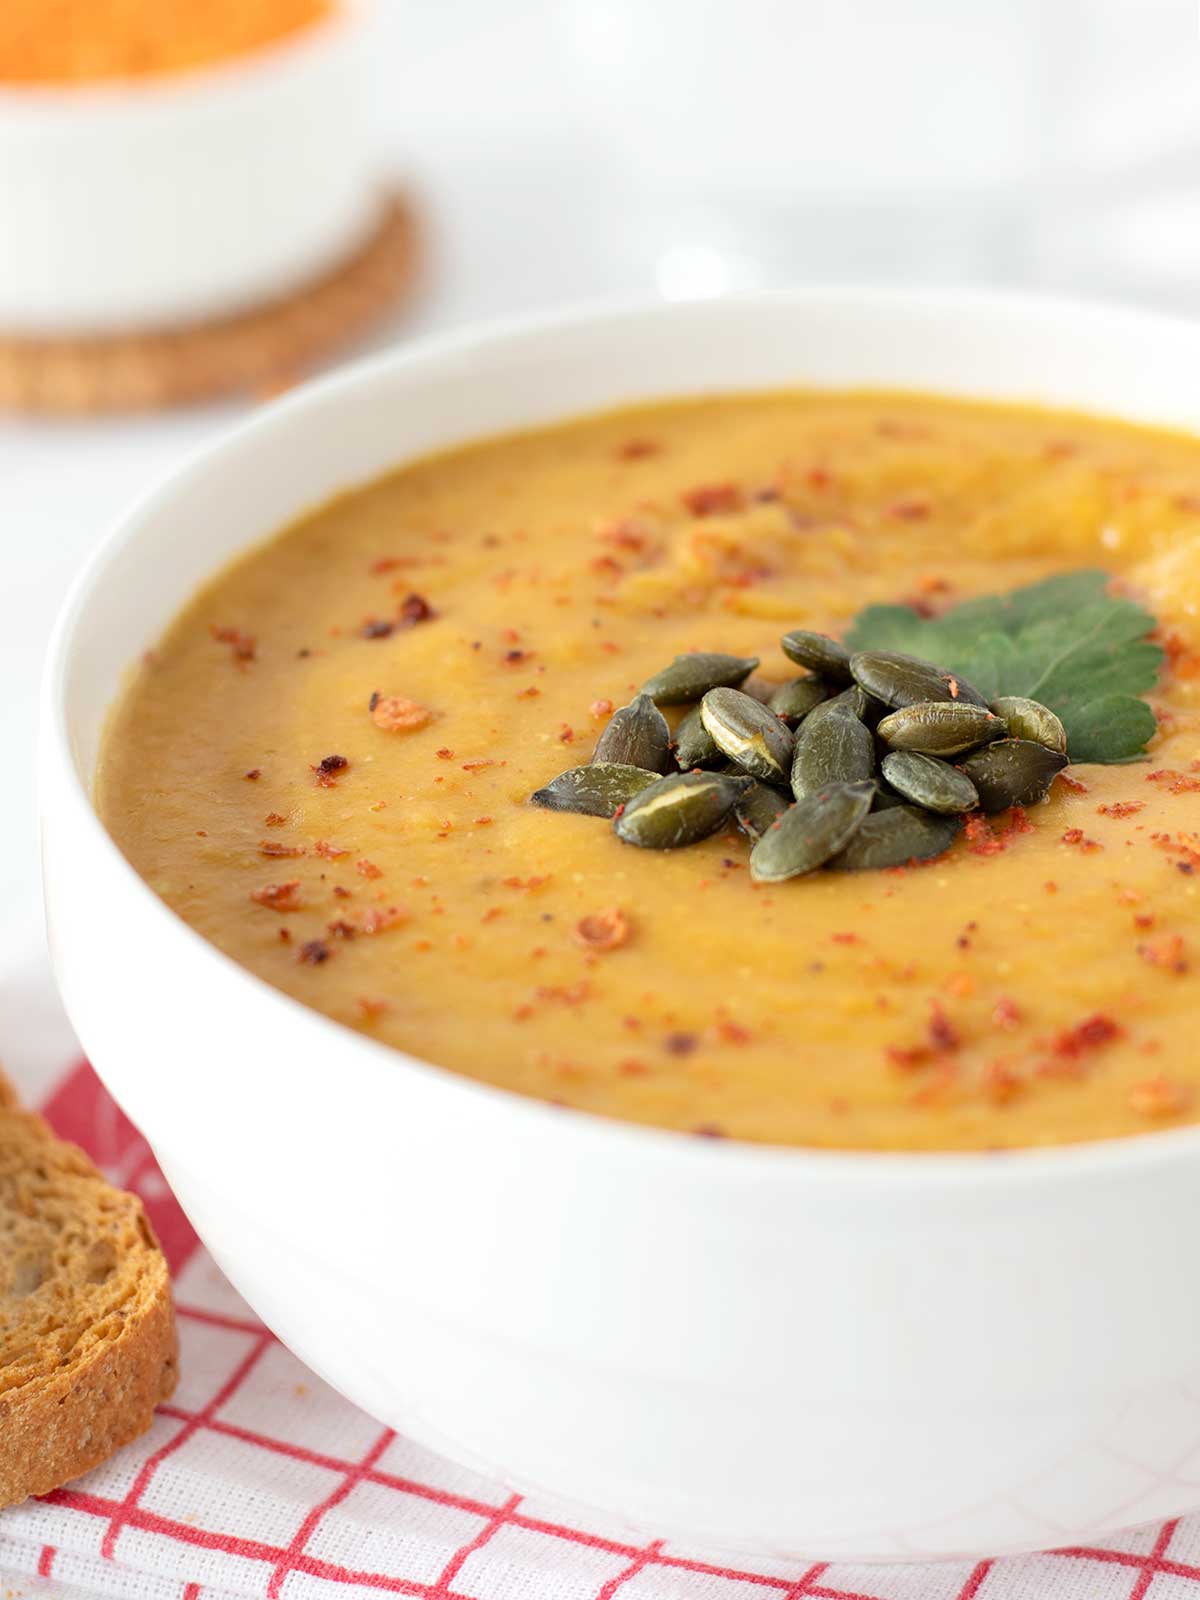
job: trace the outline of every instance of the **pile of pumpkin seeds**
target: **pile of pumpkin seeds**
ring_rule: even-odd
[[[669,849],[697,843],[732,821],[751,842],[750,869],[756,881],[777,882],[814,871],[883,869],[935,858],[949,848],[969,812],[992,813],[1041,801],[1067,762],[1065,730],[1055,713],[1030,698],[1008,697],[987,702],[966,680],[925,660],[890,651],[853,652],[829,636],[798,629],[781,638],[783,652],[803,673],[781,687],[756,691],[757,658],[707,652],[684,653],[647,681],[633,701],[615,712],[600,738],[590,764],[564,772],[530,798],[539,806],[610,818],[619,839],[642,848]],[[672,733],[660,707],[688,707]]]

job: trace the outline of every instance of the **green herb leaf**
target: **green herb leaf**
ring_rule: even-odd
[[[1069,758],[1077,762],[1118,763],[1138,757],[1157,727],[1152,709],[1140,697],[1155,686],[1164,651],[1147,637],[1156,625],[1154,616],[1133,602],[1108,594],[1109,576],[1101,571],[1085,570],[1061,575],[1014,591],[964,602],[936,618],[925,619],[908,606],[875,605],[862,610],[848,631],[845,642],[854,650],[897,650],[921,657],[960,674],[988,699],[1017,694],[1040,701],[1058,715],[1067,730]]]

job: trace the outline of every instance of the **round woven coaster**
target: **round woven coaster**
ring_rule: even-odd
[[[138,334],[80,337],[19,337],[0,334],[0,409],[42,414],[77,415],[157,409],[244,393],[264,395],[292,384],[308,368],[360,334],[412,288],[417,260],[417,228],[410,207],[400,196],[390,196],[371,236],[350,259],[285,298],[215,322]]]

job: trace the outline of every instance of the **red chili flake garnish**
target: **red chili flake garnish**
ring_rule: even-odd
[[[578,922],[573,932],[574,939],[587,950],[604,953],[617,949],[628,941],[631,927],[622,911],[615,907],[608,910],[587,915]]]
[[[448,747],[443,747],[434,752],[437,758],[443,760],[452,760],[455,754],[454,750]],[[464,770],[468,769],[464,766]]]
[[[1051,880],[1047,880],[1044,884],[1044,888],[1045,892],[1052,895],[1058,893],[1058,888],[1057,883]]]
[[[737,1046],[741,1046],[750,1042],[752,1037],[750,1030],[729,1018],[719,1018],[715,1025],[715,1030],[719,1039],[724,1043]]]
[[[651,1070],[647,1064],[635,1058],[625,1058],[617,1063],[617,1071],[624,1076],[647,1076]]]
[[[935,605],[927,598],[918,595],[904,598],[900,603],[924,620],[930,620],[936,617],[938,613]]]
[[[656,455],[661,452],[661,445],[653,440],[641,438],[635,438],[627,441],[618,447],[616,454],[618,459],[628,461],[643,459]]]
[[[951,675],[947,680],[947,686],[952,699],[958,699],[960,692],[960,688],[958,680]]]
[[[356,929],[348,920],[338,919],[327,923],[327,931],[331,936],[349,939],[355,937]]]
[[[410,699],[400,696],[385,696],[373,695],[370,704],[370,713],[375,726],[385,732],[414,732],[427,725],[433,714],[428,707]]]
[[[507,914],[506,909],[499,906],[491,906],[482,915],[480,919],[481,923],[488,923]]]
[[[506,887],[524,891],[532,891],[538,889],[549,880],[549,874],[535,875],[525,879],[518,877],[509,877],[501,880]]]
[[[931,1004],[931,1015],[926,1028],[930,1045],[936,1052],[951,1052],[957,1050],[961,1043],[961,1036],[956,1026],[950,1021],[941,1005],[935,1000]]]
[[[830,937],[833,943],[845,945],[852,945],[861,943],[861,936],[855,932],[833,932]]]
[[[210,625],[210,633],[214,640],[231,646],[233,659],[238,665],[246,665],[256,658],[256,639],[234,627]]]
[[[409,593],[402,602],[399,608],[399,626],[410,627],[435,618],[437,614],[425,598],[417,593]]]
[[[328,924],[329,931],[344,937],[352,937],[356,934],[373,935],[404,924],[409,920],[410,914],[406,908],[394,905],[385,908],[375,907],[362,907],[348,914],[346,918]]]
[[[1200,792],[1200,777],[1189,776],[1172,769],[1160,769],[1146,776],[1145,781],[1165,786],[1170,794],[1178,794],[1190,792]]]
[[[1027,1087],[1026,1079],[1010,1064],[1002,1060],[994,1060],[984,1066],[982,1073],[982,1088],[987,1097],[997,1104],[1007,1104]]]
[[[680,498],[686,509],[696,517],[705,517],[717,513],[738,511],[745,501],[741,489],[731,481],[715,484],[699,486],[683,493]]]
[[[590,997],[591,987],[587,980],[582,980],[570,986],[539,986],[535,991],[535,999],[541,1002],[560,1002],[569,1006],[576,1006],[585,1002]]]
[[[352,898],[352,892],[341,884],[336,884],[332,886],[332,893],[335,898]]]
[[[282,814],[272,811],[267,814],[264,819],[264,825],[270,827],[279,827],[285,825],[287,818]]]
[[[570,743],[574,741],[575,736],[574,731],[570,725],[566,723],[562,723],[557,737],[559,742]]]
[[[395,630],[396,624],[393,620],[372,618],[367,620],[360,630],[362,638],[370,640],[388,638]]]
[[[929,1047],[921,1045],[917,1046],[900,1046],[892,1045],[885,1048],[885,1057],[889,1064],[905,1071],[912,1070],[925,1065],[929,1062],[931,1053]]]
[[[481,815],[473,819],[474,825],[479,826],[483,826],[491,824],[494,820],[492,816],[488,815]]]
[[[1133,919],[1135,926],[1143,930],[1148,930],[1154,926],[1156,921],[1155,915],[1151,913],[1139,913],[1134,915]]]
[[[666,1035],[663,1042],[663,1048],[670,1054],[680,1056],[689,1055],[695,1051],[699,1042],[695,1034],[683,1031],[675,1031]]]
[[[727,1131],[718,1124],[712,1123],[698,1124],[692,1131],[695,1136],[706,1139],[721,1140],[728,1137]]]
[[[1134,815],[1144,808],[1144,802],[1134,801],[1119,801],[1106,804],[1099,804],[1096,808],[1098,814],[1105,815],[1120,819]]]
[[[1013,999],[1007,996],[999,996],[995,1002],[992,1012],[992,1023],[999,1028],[1010,1029],[1016,1027],[1023,1018],[1019,1007]]]
[[[964,830],[968,848],[971,853],[982,856],[991,856],[1001,853],[1006,847],[1006,840],[995,835],[987,818],[979,814],[967,815]]]
[[[335,787],[337,775],[348,768],[350,763],[346,757],[336,754],[325,757],[316,765],[311,768],[315,775],[319,786],[326,787]]]
[[[292,936],[290,930],[285,927],[281,927],[278,931],[278,937],[281,942],[290,943]]]
[[[470,772],[486,769],[497,764],[495,760],[490,758],[482,758],[462,763],[462,770]],[[502,762],[501,765],[507,764]]]
[[[511,648],[505,652],[503,659],[506,665],[513,666],[519,665],[525,662],[531,653],[519,648]]]
[[[315,854],[324,859],[331,861],[342,858],[349,853],[348,849],[337,846],[328,841],[319,840],[314,843],[313,848]]]
[[[1193,1095],[1189,1087],[1175,1082],[1162,1073],[1131,1086],[1128,1096],[1128,1104],[1135,1113],[1149,1117],[1160,1117],[1177,1115],[1187,1109]]]
[[[588,708],[589,715],[593,718],[598,720],[610,716],[615,708],[611,699],[602,698],[592,701]]]
[[[1187,973],[1190,964],[1186,954],[1186,946],[1182,935],[1176,933],[1137,947],[1137,953],[1149,964],[1165,968],[1179,974]]]
[[[320,940],[312,940],[305,943],[300,949],[297,955],[297,960],[304,964],[318,965],[323,963],[331,957],[332,953],[327,944]]]
[[[1050,1051],[1061,1059],[1077,1059],[1086,1053],[1103,1047],[1123,1037],[1124,1029],[1115,1020],[1101,1013],[1095,1013],[1073,1027],[1061,1031],[1050,1043]]]
[[[252,768],[244,774],[245,779],[249,781],[257,781],[261,776],[261,768]]]
[[[282,913],[299,909],[300,903],[298,892],[300,888],[300,880],[289,880],[279,884],[269,884],[251,892],[250,897],[252,901],[275,911]]]
[[[306,854],[305,847],[285,844],[277,841],[265,840],[259,843],[259,853],[267,857],[276,858],[298,857]]]
[[[368,568],[369,575],[376,576],[384,575],[410,564],[407,559],[390,556],[384,556],[372,561]]]
[[[356,869],[359,874],[369,879],[377,879],[383,875],[383,871],[367,858],[361,858],[356,863]]]
[[[384,998],[369,996],[358,996],[355,1002],[364,1021],[372,1021],[385,1014],[390,1008],[390,1002]]]
[[[912,495],[893,502],[887,509],[887,514],[894,518],[907,521],[922,520],[928,517],[932,510],[932,503],[927,496]]]
[[[1061,771],[1056,776],[1057,781],[1062,783],[1069,790],[1076,793],[1085,793],[1089,792],[1087,784],[1067,771]]]
[[[1093,853],[1104,848],[1101,843],[1085,835],[1081,828],[1075,827],[1064,831],[1061,837],[1063,843],[1077,847],[1085,853]]]

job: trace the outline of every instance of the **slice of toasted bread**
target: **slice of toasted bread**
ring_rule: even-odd
[[[81,1150],[56,1138],[42,1118],[20,1109],[10,1086],[0,1074],[0,1507],[49,1491],[91,1469],[149,1427],[155,1405],[173,1392],[177,1373],[177,1343],[167,1265],[138,1199],[109,1185]]]

